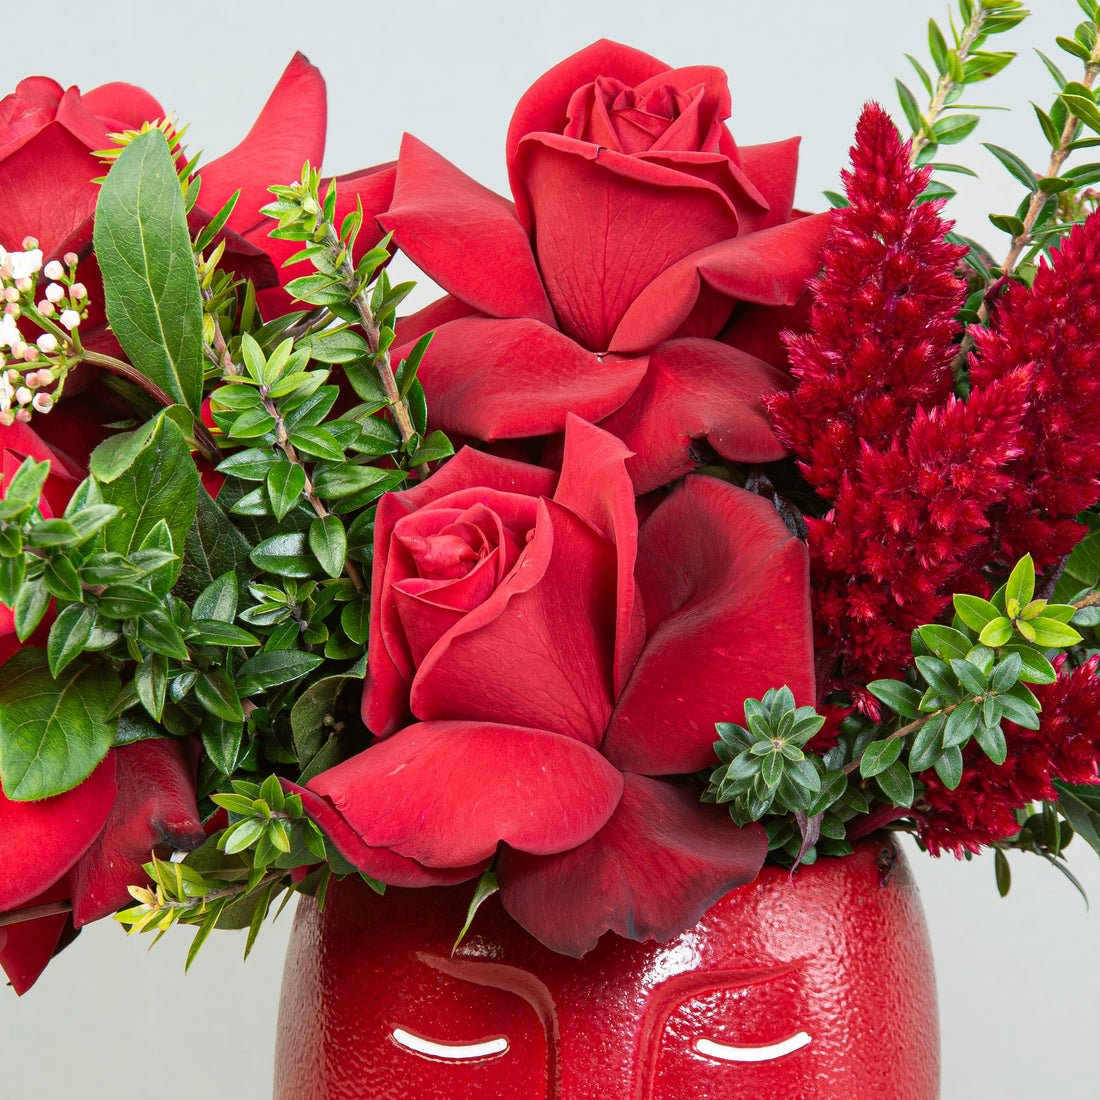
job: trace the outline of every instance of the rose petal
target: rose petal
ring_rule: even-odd
[[[813,298],[807,292],[793,306],[763,306],[752,303],[743,303],[737,306],[729,323],[718,336],[721,341],[787,372],[789,362],[786,347],[782,336],[784,332],[800,333],[809,329],[809,319]]]
[[[504,848],[497,863],[502,904],[515,920],[550,949],[578,958],[591,950],[606,930],[633,940],[667,940],[697,923],[707,908],[735,887],[753,881],[767,853],[767,836],[757,824],[741,829],[734,826],[725,808],[698,802],[698,788],[626,774],[622,799],[610,820],[590,841],[576,848],[546,858]]]
[[[74,866],[70,876],[75,928],[99,919],[126,905],[130,898],[127,886],[143,884],[148,880],[142,865],[150,860],[154,852],[163,860],[174,851],[191,851],[206,840],[194,798],[199,749],[196,739],[179,740],[151,739],[112,749],[117,764],[118,796],[101,833]]]
[[[371,847],[366,845],[328,798],[287,780],[281,780],[286,792],[301,796],[305,813],[323,830],[327,839],[343,857],[368,876],[392,886],[407,887],[419,887],[454,884],[478,877],[489,863],[488,858],[468,867],[428,868],[412,860],[398,855],[386,848]]]
[[[34,138],[0,161],[0,193],[5,197],[0,206],[0,241],[8,248],[16,247],[29,234],[36,237],[43,252],[48,255],[93,213],[99,188],[90,181],[103,172],[103,166],[90,156],[88,148],[59,122],[53,122],[41,130]]]
[[[593,354],[552,328],[532,319],[459,318],[437,330],[418,375],[423,384],[434,425],[485,441],[547,434],[564,430],[567,410],[591,422],[608,415],[625,401],[645,373],[645,356],[625,357]],[[397,361],[411,350],[411,345],[395,349],[391,356]]]
[[[566,429],[562,473],[554,499],[584,519],[616,548],[617,565],[616,635],[614,665],[614,690],[616,699],[623,688],[644,641],[644,613],[634,580],[637,545],[638,523],[634,491],[626,466],[631,453],[619,440],[570,414]]]
[[[592,350],[606,351],[618,325],[638,295],[664,271],[684,257],[739,233],[739,213],[730,198],[716,185],[651,160],[626,156],[577,140],[549,134],[528,135],[521,143],[516,157],[535,223],[535,249],[543,280],[561,329]],[[665,311],[661,304],[651,300],[647,308],[662,317]]]
[[[82,99],[84,107],[99,118],[107,129],[113,132],[128,129],[140,129],[143,122],[150,122],[165,118],[166,113],[162,105],[143,88],[123,82],[112,82],[97,87],[83,94]]]
[[[785,223],[791,219],[795,189],[800,138],[796,137],[775,142],[751,146],[743,146],[739,149],[741,168],[763,196],[769,207],[767,218],[759,228],[766,228]]]
[[[711,477],[690,478],[654,511],[640,532],[637,577],[645,604],[648,639],[610,724],[602,752],[622,769],[649,775],[690,773],[714,763],[715,721],[742,722],[745,698],[760,698],[768,688],[788,685],[799,703],[814,702],[813,654],[808,581],[808,559],[805,546],[790,534],[769,502]]]
[[[21,996],[34,984],[55,954],[70,942],[76,934],[69,913],[61,913],[0,927],[0,967],[6,974],[16,994]],[[64,878],[43,892],[27,901],[25,908],[66,900],[68,896],[68,878]]]
[[[372,592],[377,594],[370,625],[370,659],[364,690],[362,717],[367,727],[378,736],[388,735],[408,720],[407,698],[414,671],[411,658],[401,636],[399,617],[386,578],[393,528],[399,519],[427,505],[471,486],[534,497],[551,495],[558,476],[552,471],[484,454],[465,447],[430,478],[408,490],[384,495],[378,506],[375,522]]]
[[[522,225],[529,229],[532,224],[515,164],[516,155],[521,139],[531,132],[563,133],[568,121],[568,108],[574,92],[602,75],[613,76],[632,86],[667,70],[666,64],[643,52],[607,39],[601,39],[557,64],[536,80],[520,99],[511,118],[506,140],[506,156],[511,187],[516,200],[517,215]]]
[[[44,127],[54,120],[57,108],[64,93],[62,86],[50,78],[39,76],[25,78],[18,83],[14,92],[0,99],[0,159],[5,158],[36,135]]]
[[[0,425],[0,485],[6,487],[25,459],[30,458],[38,462],[49,461],[50,471],[43,488],[44,516],[49,518],[61,515],[78,483],[85,475],[80,466],[65,454],[53,448],[29,426],[17,421],[9,426]]]
[[[411,260],[442,287],[480,311],[494,317],[529,317],[552,326],[555,320],[536,266],[527,232],[516,218],[513,204],[483,187],[418,139],[406,134],[402,142],[392,207],[379,219],[383,227],[394,232],[396,242]]]
[[[613,670],[616,618],[616,548],[571,512],[554,502],[542,500],[532,539],[514,570],[487,601],[471,611],[436,644],[418,668],[410,691],[410,709],[421,720],[468,719],[545,729],[595,745],[602,739],[614,697]]]
[[[371,847],[382,847],[431,867],[464,867],[489,858],[502,840],[523,851],[549,853],[576,846],[591,837],[610,817],[622,792],[622,777],[597,752],[572,739],[541,730],[464,721],[420,723],[407,728],[309,781],[308,788],[328,798],[363,842]]]
[[[59,795],[34,802],[9,800],[0,790],[0,912],[19,907],[60,879],[91,844],[104,826],[116,797],[116,768],[114,754],[110,753],[78,787]]]
[[[690,316],[704,284],[730,300],[730,311],[737,300],[768,305],[792,305],[804,293],[807,281],[820,269],[820,251],[830,231],[829,213],[806,217],[741,237],[736,237],[708,246],[668,267],[638,294],[627,310],[609,342],[611,349],[622,352],[652,347],[678,330]]]
[[[424,334],[434,332],[449,322],[476,314],[476,310],[452,295],[445,295],[414,313],[397,319],[395,345],[403,350],[412,346]]]
[[[236,190],[241,193],[227,224],[244,236],[263,222],[258,210],[274,200],[267,189],[273,182],[289,182],[300,178],[303,163],[308,160],[314,167],[321,164],[325,145],[326,123],[326,95],[324,81],[318,69],[298,51],[287,66],[246,137],[234,149],[201,168],[200,202],[208,210],[216,213]]]
[[[787,454],[774,433],[762,403],[762,395],[789,388],[789,376],[750,355],[713,340],[684,339],[665,342],[651,355],[648,373],[623,407],[601,422],[600,427],[620,438],[636,455],[626,464],[639,494],[667,484],[699,464],[693,441],[706,440],[717,453],[734,461],[755,463],[779,460]]]

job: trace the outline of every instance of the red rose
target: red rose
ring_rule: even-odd
[[[580,956],[609,928],[637,939],[664,938],[693,923],[718,896],[755,876],[767,847],[759,828],[737,830],[722,808],[699,804],[700,787],[677,778],[713,761],[714,721],[739,716],[744,699],[786,682],[804,702],[814,697],[806,554],[765,501],[715,478],[691,478],[655,509],[640,529],[622,443],[573,417],[567,428],[562,475],[466,449],[425,483],[382,499],[375,526],[372,630],[363,719],[382,739],[368,750],[310,781],[305,805],[345,855],[372,876],[403,885],[469,878],[482,870],[504,842],[497,867],[504,905],[536,937],[560,951]]]
[[[12,250],[29,234],[37,238],[47,260],[72,250],[84,258],[91,249],[92,220],[99,187],[90,181],[103,175],[106,167],[92,152],[112,146],[108,133],[137,128],[166,116],[160,104],[142,89],[126,84],[107,84],[84,94],[44,77],[30,77],[0,102],[0,244]],[[325,145],[326,91],[320,72],[299,53],[291,60],[249,133],[236,148],[202,168],[199,204],[191,213],[192,229],[206,223],[238,189],[242,192],[227,226],[225,265],[256,281],[258,287],[278,288],[303,271],[281,269],[282,262],[299,249],[295,242],[275,241],[266,236],[275,224],[258,213],[272,199],[267,187],[299,178],[304,161],[320,165]],[[338,178],[338,218],[361,202],[368,217],[387,206],[392,193],[394,166],[382,165]],[[81,331],[86,346],[103,320],[101,280],[93,259],[80,265],[79,278],[89,286],[91,306],[98,308]],[[289,308],[290,298],[275,288],[259,298],[271,311]],[[364,230],[356,244],[357,256],[375,245],[380,236]]]
[[[538,80],[518,103],[508,135],[508,164],[516,206],[490,193],[413,137],[402,143],[393,206],[380,220],[407,254],[452,296],[406,322],[401,347],[435,326],[438,330],[421,372],[432,415],[447,430],[486,440],[561,432],[567,410],[602,424],[636,452],[629,469],[639,491],[663,485],[693,467],[692,439],[706,438],[723,457],[750,462],[775,460],[784,454],[764,415],[759,396],[786,385],[786,374],[753,354],[713,340],[741,310],[760,305],[738,337],[758,350],[755,329],[775,330],[766,310],[795,303],[818,268],[818,253],[828,231],[828,216],[798,217],[792,210],[798,139],[739,150],[724,125],[731,104],[723,72],[703,67],[675,70],[629,47],[601,40],[565,61]]]
[[[68,792],[35,802],[9,800],[0,790],[0,914],[71,899],[72,913],[61,912],[0,927],[0,964],[19,994],[31,986],[60,946],[64,946],[80,927],[125,906],[130,899],[127,886],[148,881],[142,867],[154,851],[163,859],[173,850],[192,850],[206,839],[195,806],[195,781],[199,749],[196,740],[146,740],[113,749],[88,778]]]

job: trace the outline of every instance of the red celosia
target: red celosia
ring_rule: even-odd
[[[823,254],[824,274],[811,285],[815,297],[808,334],[787,338],[797,389],[766,399],[780,439],[795,453],[804,476],[824,499],[835,500],[845,474],[859,463],[861,446],[884,448],[906,429],[919,409],[931,410],[951,394],[956,312],[965,288],[953,272],[963,250],[944,241],[947,226],[939,216],[943,202],[918,203],[930,170],[914,170],[894,124],[878,104],[867,104],[860,119],[852,152],[853,170],[843,174],[850,206],[833,213],[832,233]]]
[[[1020,434],[1021,456],[1010,466],[1011,484],[1000,506],[991,514],[996,550],[1006,567],[1029,551],[1040,568],[1066,555],[1086,531],[1073,517],[1100,500],[1100,305],[1094,290],[1100,280],[1100,219],[1094,214],[1070,234],[1048,262],[1040,266],[1031,289],[1014,285],[995,310],[990,328],[976,331],[976,352],[971,365],[971,379],[980,386],[1025,364],[1032,365],[1031,403]]]
[[[934,855],[948,850],[961,857],[965,850],[976,852],[993,842],[1013,836],[1020,829],[1014,811],[1035,801],[1058,799],[1053,779],[1078,784],[1097,784],[1100,761],[1100,679],[1096,674],[1100,658],[1094,655],[1084,665],[1066,673],[1064,656],[1056,662],[1060,675],[1055,683],[1033,688],[1042,705],[1040,729],[1031,730],[1004,722],[1009,754],[1004,764],[995,766],[975,744],[965,749],[963,780],[954,791],[946,789],[933,770],[920,776],[927,786],[919,812],[920,837]]]

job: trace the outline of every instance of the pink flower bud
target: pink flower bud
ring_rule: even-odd
[[[20,295],[18,290],[13,286],[4,287],[3,296],[8,303],[15,303],[19,301]]]
[[[64,277],[64,268],[60,262],[56,260],[52,260],[44,266],[43,272],[46,277],[51,280],[58,280]]]
[[[23,292],[31,289],[33,285],[33,281],[28,277],[22,277],[15,280],[15,286],[18,291]]]
[[[38,248],[38,239],[29,235],[22,240],[22,248],[25,250],[33,250]]]
[[[87,290],[83,283],[74,283],[70,289],[70,294],[73,300],[81,300],[87,298]]]
[[[10,427],[15,421],[15,414],[10,410],[0,411],[0,425]]]
[[[53,405],[53,398],[47,393],[39,393],[34,396],[32,404],[34,409],[41,413],[47,413]]]
[[[15,419],[20,422],[27,423],[31,420],[31,410],[24,408],[20,408],[15,413]]]
[[[56,311],[53,302],[47,300],[43,300],[37,303],[37,309],[43,316],[50,317],[54,315]]]
[[[39,357],[39,349],[33,345],[24,345],[23,348],[22,357],[25,362],[35,362]]]
[[[56,282],[52,282],[47,285],[45,292],[46,299],[53,303],[57,303],[63,299],[65,295],[65,288]],[[56,260],[51,263],[56,264]]]
[[[21,377],[19,371],[14,368],[9,368],[6,373],[6,378],[9,383],[13,385],[19,381]]]
[[[70,267],[75,267],[79,259],[78,255],[74,252],[71,251],[64,254],[63,259],[64,264]]]
[[[51,384],[56,380],[53,371],[48,368],[42,368],[33,373],[37,376],[39,386],[47,386]]]
[[[31,402],[33,395],[30,389],[26,386],[21,386],[14,392],[14,398],[17,403],[21,405],[26,405]]]

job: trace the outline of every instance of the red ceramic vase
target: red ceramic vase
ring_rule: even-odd
[[[729,893],[694,927],[667,943],[637,943],[608,935],[582,960],[555,955],[510,920],[495,896],[483,905],[459,949],[452,951],[473,886],[389,891],[383,899],[357,880],[332,883],[322,914],[308,898],[298,908],[284,975],[275,1070],[275,1100],[464,1100],[468,1097],[577,1100],[934,1100],[939,1094],[938,1028],[932,959],[918,892],[904,858],[889,840],[871,839],[848,858],[821,861],[794,874],[767,867],[754,883]]]

